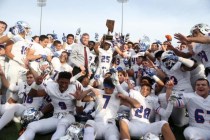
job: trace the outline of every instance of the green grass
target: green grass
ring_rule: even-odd
[[[19,129],[20,131],[21,125],[18,123],[16,123],[12,121],[10,123],[1,130],[0,131],[0,140],[17,140],[19,136],[18,135]],[[185,140],[183,134],[183,132],[184,128],[182,127],[175,127],[174,125],[173,130],[173,131],[177,140]],[[50,140],[52,135],[52,133],[43,135],[40,134],[36,134],[35,139],[33,140]]]
[[[17,140],[19,136],[18,135],[19,130],[21,129],[21,125],[18,123],[16,123],[12,121],[10,123],[1,130],[0,131],[0,140]],[[37,134],[34,140],[50,140],[52,135],[53,134],[49,134],[41,135]]]

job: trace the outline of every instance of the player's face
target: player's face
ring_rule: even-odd
[[[196,82],[195,89],[196,93],[202,97],[204,97],[204,98],[208,96],[210,88],[209,87],[207,81],[203,80],[200,80]]]
[[[104,50],[108,50],[110,48],[110,44],[106,43],[104,45]]]
[[[4,30],[5,32],[6,26],[6,25],[0,23],[0,35],[3,34]]]
[[[198,30],[200,29],[196,29],[192,32],[192,36],[195,37],[200,37],[205,36]]]
[[[87,87],[89,84],[89,79],[90,78],[86,77],[82,80],[82,83],[80,83],[84,86],[82,87]]]
[[[112,94],[114,90],[114,88],[106,87],[104,87],[104,90],[105,94]]]
[[[43,41],[40,41],[40,45],[44,47],[44,48],[48,46],[47,45],[49,41],[48,39],[44,39]]]
[[[60,51],[62,48],[62,44],[58,44],[55,46],[57,51]]]
[[[67,44],[72,44],[74,42],[74,38],[71,36],[70,35],[67,39]]]
[[[27,80],[26,81],[28,85],[30,85],[35,81],[34,78],[32,74],[30,74],[26,76]]]
[[[61,92],[61,93],[67,90],[69,85],[70,81],[69,79],[61,78],[57,80],[58,86],[59,84],[59,89]]]
[[[144,97],[148,96],[151,92],[151,88],[148,86],[142,86],[140,91],[141,93]]]
[[[125,77],[124,76],[122,73],[118,73],[119,82],[121,83],[124,82]]]
[[[158,50],[158,45],[157,44],[153,44],[151,45],[151,49],[154,53],[154,51]]]
[[[68,58],[68,54],[66,53],[61,53],[60,58],[60,62],[63,63],[67,62]]]

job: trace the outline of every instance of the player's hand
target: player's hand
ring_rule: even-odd
[[[87,69],[82,65],[81,64],[80,69],[81,71],[85,71]]]
[[[181,43],[190,44],[191,43],[186,36],[183,35],[179,33],[175,34],[174,33],[174,38],[180,41],[177,43]]]
[[[36,80],[35,80],[37,85],[43,84],[42,83],[43,81],[47,75],[48,74],[44,75],[41,75],[36,78]]]
[[[174,85],[174,81],[173,80],[169,80],[166,84],[167,85],[165,85],[167,89],[173,89]]]
[[[70,95],[74,96],[76,100],[81,100],[83,91],[81,87],[82,86],[77,85],[76,88],[76,92],[73,94],[70,93]]]

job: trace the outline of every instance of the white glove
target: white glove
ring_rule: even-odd
[[[117,86],[115,85],[120,85],[118,76],[118,72],[114,73],[113,72],[111,78],[114,85]]]
[[[172,103],[173,105],[174,101],[175,103],[177,99],[180,99],[179,95],[178,95],[174,93],[172,93],[169,98],[168,101]]]

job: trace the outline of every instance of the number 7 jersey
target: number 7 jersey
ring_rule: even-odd
[[[98,121],[102,121],[106,122],[110,120],[114,120],[117,115],[118,110],[120,105],[120,99],[116,97],[117,93],[118,92],[113,92],[113,94],[104,94],[106,93],[102,90],[99,90],[100,95],[99,95],[96,97],[95,108],[96,109],[95,114],[96,112],[95,120]]]

